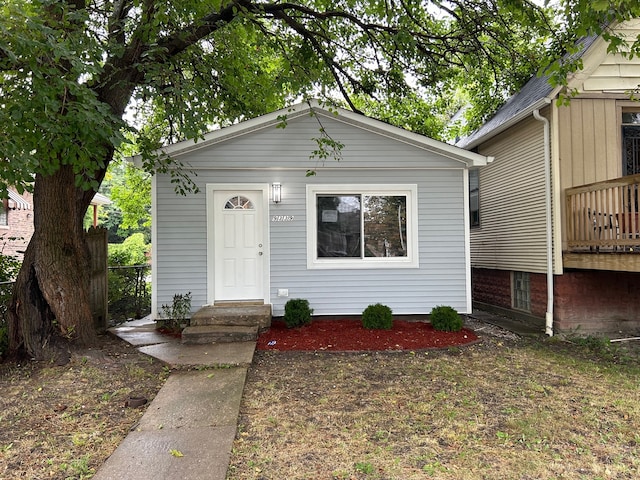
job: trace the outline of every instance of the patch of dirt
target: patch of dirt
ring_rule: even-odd
[[[314,321],[309,325],[296,328],[287,328],[283,320],[274,320],[269,330],[260,335],[257,344],[259,350],[289,351],[293,350],[308,351],[374,351],[397,350],[417,350],[456,347],[473,343],[478,341],[478,336],[467,327],[458,332],[444,332],[435,330],[430,323],[418,321],[394,320],[392,330],[364,329],[360,320],[352,319],[323,319]]]
[[[95,348],[72,351],[69,363],[61,366],[44,362],[0,363],[0,475],[0,479],[89,479],[141,418],[149,402],[154,398],[166,379],[168,371],[161,363],[139,352],[125,341],[103,334]],[[147,403],[136,408],[128,406],[141,403],[129,401],[133,397],[146,399]]]

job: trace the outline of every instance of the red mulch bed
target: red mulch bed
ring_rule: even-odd
[[[270,329],[259,336],[257,346],[259,350],[287,351],[292,350],[315,351],[370,351],[393,350],[417,350],[433,348],[443,348],[459,346],[477,342],[478,338],[473,331],[465,328],[458,332],[443,332],[434,330],[430,323],[416,321],[394,320],[392,330],[369,330],[362,327],[361,321],[353,319],[340,319],[336,320],[317,320],[304,327],[288,329],[282,320],[274,320]]]

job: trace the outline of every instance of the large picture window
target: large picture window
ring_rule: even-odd
[[[386,266],[405,267],[417,267],[417,253],[416,186],[375,186],[308,186],[308,233],[309,267],[314,268],[362,268]]]

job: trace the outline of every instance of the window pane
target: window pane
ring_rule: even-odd
[[[470,219],[470,226],[479,226],[480,223],[479,218],[479,170],[469,170],[469,187]]]
[[[622,123],[625,124],[640,124],[640,113],[638,112],[624,112],[622,115]]]
[[[250,199],[246,197],[239,195],[235,195],[226,201],[224,209],[237,210],[241,209],[244,210],[254,210],[254,206]]]
[[[318,195],[316,204],[317,212],[317,252],[318,258],[335,257],[361,257],[361,195]]]
[[[528,272],[513,272],[513,304],[514,308],[529,312],[531,308],[530,299],[530,276]]]
[[[407,212],[406,208],[407,198],[403,196],[364,196],[364,251],[366,257],[407,257]]]
[[[0,201],[0,225],[3,226],[7,226],[8,224],[8,218],[7,209],[3,202]]]
[[[625,175],[632,175],[640,173],[640,126],[622,126],[623,136],[623,167]]]

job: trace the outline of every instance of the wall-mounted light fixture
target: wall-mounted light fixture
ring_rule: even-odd
[[[272,201],[277,204],[281,201],[281,184],[278,182],[274,182],[272,185]]]

